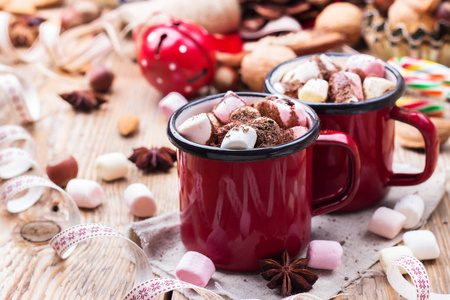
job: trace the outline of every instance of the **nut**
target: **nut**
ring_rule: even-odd
[[[132,114],[124,114],[119,117],[117,125],[118,130],[122,136],[127,136],[131,134],[136,131],[136,130],[139,126],[139,118],[136,116]]]
[[[66,186],[68,182],[72,179],[77,177],[78,171],[78,165],[76,160],[71,156],[66,156],[52,160],[46,167],[46,171],[49,178],[52,181],[57,185],[62,187]]]
[[[236,71],[232,68],[228,66],[224,65],[223,65],[219,67],[218,67],[215,73],[213,85],[220,92],[225,92],[229,90],[235,90],[238,88],[239,82],[239,77]]]
[[[107,92],[110,88],[113,82],[114,78],[114,74],[103,66],[104,65],[96,65],[89,69],[89,70],[86,74],[87,77],[89,81],[90,87],[94,90],[102,93]]]

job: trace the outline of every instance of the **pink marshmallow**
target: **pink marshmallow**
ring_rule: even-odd
[[[215,271],[215,267],[212,261],[206,256],[200,253],[194,251],[190,251],[185,253],[176,268],[175,273],[178,279],[196,285],[200,287],[205,287],[211,278]]]
[[[341,244],[335,241],[323,240],[314,240],[309,243],[307,250],[308,267],[318,269],[333,270],[340,266],[342,257],[343,251]]]
[[[295,105],[289,105],[284,101],[280,99],[276,99],[274,103],[278,109],[280,116],[281,120],[285,126],[287,128],[299,125],[302,126],[307,126],[307,119],[305,111],[304,111],[302,106],[295,103],[293,104]],[[293,112],[297,117],[298,115],[298,121],[294,122],[292,120],[292,116]]]
[[[156,212],[157,208],[155,200],[153,194],[148,187],[143,184],[139,183],[133,183],[126,188],[124,192],[124,199],[126,203],[130,208],[131,213],[138,217],[148,217],[153,216]]]
[[[75,178],[69,181],[66,187],[66,191],[74,200],[78,207],[83,208],[94,208],[100,205],[103,201],[105,197],[102,187],[96,182],[91,180]]]
[[[379,207],[374,213],[369,221],[368,230],[373,233],[381,236],[387,238],[391,239],[398,235],[402,229],[406,219],[405,215],[392,209],[385,207]]]
[[[158,105],[161,112],[168,118],[178,109],[184,105],[188,103],[187,99],[182,95],[176,92],[171,92],[162,99],[160,101]]]
[[[346,63],[346,69],[353,72],[359,69],[367,76],[374,76],[384,78],[385,74],[385,67],[383,61],[372,56],[363,54],[358,55],[354,55],[349,58]]]
[[[308,130],[308,128],[303,126],[296,126],[289,129],[293,131],[292,132],[294,137],[294,139],[296,139],[304,135]]]
[[[194,142],[205,145],[209,143],[214,137],[214,129],[210,119],[206,113],[201,113],[190,118],[185,121],[177,127],[177,131],[183,136],[188,139]]]
[[[359,101],[364,100],[364,96],[360,77],[355,73],[342,71],[338,71],[332,75],[329,83],[332,91],[335,98],[333,100],[334,102],[341,103],[355,102]],[[340,95],[340,90],[348,90],[346,94]],[[341,99],[335,97],[341,97]]]
[[[265,99],[258,102],[256,106],[262,116],[271,118],[276,121],[279,126],[283,128],[288,128],[296,126],[308,126],[308,118],[306,113],[301,105],[293,101],[277,96],[272,96],[268,99]]]
[[[229,122],[231,113],[236,109],[243,106],[247,105],[244,100],[241,99],[238,95],[231,91],[228,91],[220,102],[216,105],[212,111],[215,116],[224,124],[230,123]]]

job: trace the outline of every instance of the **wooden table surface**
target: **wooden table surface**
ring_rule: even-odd
[[[95,175],[94,160],[101,154],[118,151],[129,157],[134,147],[168,146],[173,148],[165,135],[167,119],[159,113],[157,105],[161,95],[149,86],[140,74],[136,64],[111,54],[103,61],[117,75],[112,92],[107,95],[109,102],[93,113],[76,113],[69,104],[59,98],[58,93],[87,88],[83,77],[62,75],[56,78],[47,78],[33,65],[17,65],[18,69],[31,78],[38,87],[42,106],[42,118],[37,122],[26,126],[38,145],[36,161],[44,168],[49,160],[60,154],[72,154],[79,163],[79,177],[94,180],[100,183],[106,194],[106,200],[98,209],[81,209],[83,223],[95,222],[104,224],[123,232],[130,222],[140,220],[132,215],[122,198],[123,191],[129,184],[137,182],[146,184],[154,193],[157,200],[159,214],[178,210],[177,176],[175,167],[167,173],[145,174],[133,166],[127,178],[108,183],[101,180]],[[7,213],[3,207],[0,213],[0,299],[121,299],[133,285],[135,268],[126,250],[126,244],[120,240],[98,239],[82,243],[67,260],[61,261],[48,244],[35,244],[25,241],[20,234],[20,229],[24,223],[39,218],[52,218],[58,213],[52,212],[52,199],[41,201],[27,212],[15,215]],[[434,231],[442,252],[438,259],[425,262],[432,284],[432,291],[436,293],[450,293],[450,224],[450,203],[447,195],[432,215],[425,228]],[[346,290],[347,295],[335,299],[398,299],[382,273],[376,271],[373,276],[369,276]],[[133,136],[124,139],[118,132],[115,124],[122,113],[133,113],[140,117],[140,130]],[[423,154],[396,146],[395,161],[420,167],[424,165]],[[450,166],[450,142],[443,146],[440,153],[441,159],[437,171],[444,171],[446,166]],[[380,265],[376,264],[373,268],[380,271]],[[182,298],[175,294],[173,298]]]

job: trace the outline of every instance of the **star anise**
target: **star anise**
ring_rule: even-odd
[[[68,93],[59,94],[59,96],[73,106],[74,110],[89,112],[100,107],[104,103],[108,101],[101,95],[89,90],[82,90],[80,91],[75,91]]]
[[[166,147],[156,148],[151,148],[142,147],[133,149],[133,153],[129,158],[129,160],[136,164],[138,168],[149,172],[156,171],[166,171],[172,167],[174,163],[177,159],[176,155],[176,151]]]
[[[286,297],[295,294],[309,291],[318,278],[317,275],[306,269],[308,261],[306,258],[301,258],[294,260],[291,264],[289,261],[289,256],[287,250],[285,250],[282,255],[281,262],[276,261],[272,259],[260,259],[260,265],[263,272],[260,273],[265,280],[270,281],[267,285],[270,289],[274,289],[279,285],[281,285],[281,293],[283,297]]]
[[[18,47],[29,47],[33,44],[37,37],[39,33],[39,25],[46,20],[35,16],[26,16],[16,16],[9,26],[9,36],[13,46]]]

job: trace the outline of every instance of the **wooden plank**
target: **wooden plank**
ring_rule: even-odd
[[[79,162],[79,177],[99,181],[106,192],[106,202],[95,210],[82,210],[82,222],[99,222],[123,232],[129,222],[140,220],[130,214],[122,198],[122,193],[128,184],[138,182],[148,185],[153,191],[157,200],[159,214],[178,210],[177,176],[175,167],[166,173],[146,174],[134,167],[127,178],[109,183],[103,182],[97,178],[93,163],[96,157],[107,152],[118,151],[130,156],[134,147],[168,146],[173,148],[165,135],[167,121],[158,111],[157,105],[161,96],[147,84],[139,72],[137,65],[111,55],[104,61],[116,74],[113,92],[107,95],[110,101],[99,110],[89,114],[76,112],[66,103],[58,97],[58,93],[87,88],[82,75],[69,80],[67,74],[44,82],[37,68],[30,66],[18,66],[24,73],[35,78],[35,82],[41,83],[39,91],[41,96],[43,116],[39,122],[26,126],[38,144],[37,161],[43,168],[54,155],[71,153]],[[32,209],[24,213],[12,215],[2,210],[0,214],[0,299],[120,299],[132,288],[134,280],[134,268],[123,241],[106,239],[89,241],[80,245],[75,253],[65,261],[61,261],[47,244],[36,245],[23,240],[20,234],[21,225],[45,212],[45,218],[62,218],[64,207],[57,213],[51,210],[57,195],[52,195],[45,201],[41,201]],[[450,271],[450,257],[446,250],[450,245],[450,234],[449,225],[450,205],[447,197],[432,216],[426,227],[434,232],[443,251],[439,259],[425,263],[431,279],[433,292],[449,293]],[[335,299],[396,299],[395,293],[389,286],[384,276],[367,276],[358,284],[348,289],[346,294]],[[130,138],[121,137],[115,128],[117,120],[122,113],[133,113],[139,116],[141,123],[139,132]],[[395,161],[413,163],[419,167],[423,166],[423,154],[403,149],[396,145]],[[450,147],[448,143],[441,151],[441,163],[437,169],[442,172],[450,163]],[[375,274],[380,274],[380,265],[374,265]],[[174,293],[173,299],[183,299],[178,294]]]

